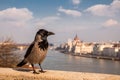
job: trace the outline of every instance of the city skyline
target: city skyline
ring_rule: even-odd
[[[18,43],[31,43],[34,39],[34,37],[37,31],[42,28],[52,31],[56,33],[56,35],[49,37],[50,42],[53,43],[60,43],[64,41],[64,43],[67,39],[72,38],[77,34],[79,38],[85,41],[93,42],[94,41],[110,41],[108,40],[116,41],[120,41],[119,33],[120,27],[120,0],[91,0],[93,1],[85,0],[28,0],[0,0],[0,40],[5,37],[10,37]]]

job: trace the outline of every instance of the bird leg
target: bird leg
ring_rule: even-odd
[[[47,72],[43,70],[41,66],[41,64],[39,64],[41,70],[38,71],[42,73]]]
[[[35,74],[39,74],[38,71],[37,73],[34,67],[34,64],[31,64],[33,69],[33,73]]]

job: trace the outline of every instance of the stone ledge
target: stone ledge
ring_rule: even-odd
[[[94,73],[78,72],[74,72],[64,71],[50,70],[46,70],[46,72],[44,73],[37,74],[33,74],[31,70],[25,69],[21,69],[23,70],[19,69],[5,68],[0,68],[0,80],[120,80],[120,75],[116,75],[102,74]]]

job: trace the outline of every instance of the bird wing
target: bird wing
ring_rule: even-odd
[[[24,58],[28,57],[28,56],[31,52],[33,48],[34,44],[35,43],[32,43],[27,50],[25,55]]]

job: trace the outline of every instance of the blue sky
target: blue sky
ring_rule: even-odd
[[[43,28],[56,33],[56,35],[54,36],[49,37],[49,41],[53,43],[61,43],[67,41],[67,39],[73,39],[76,34],[78,35],[81,40],[88,42],[93,42],[93,41],[97,42],[106,41],[120,41],[119,33],[120,31],[120,0],[0,0],[0,40],[2,40],[7,37],[11,37],[15,42],[20,43],[29,43],[33,41],[34,39],[35,34],[39,29]]]

